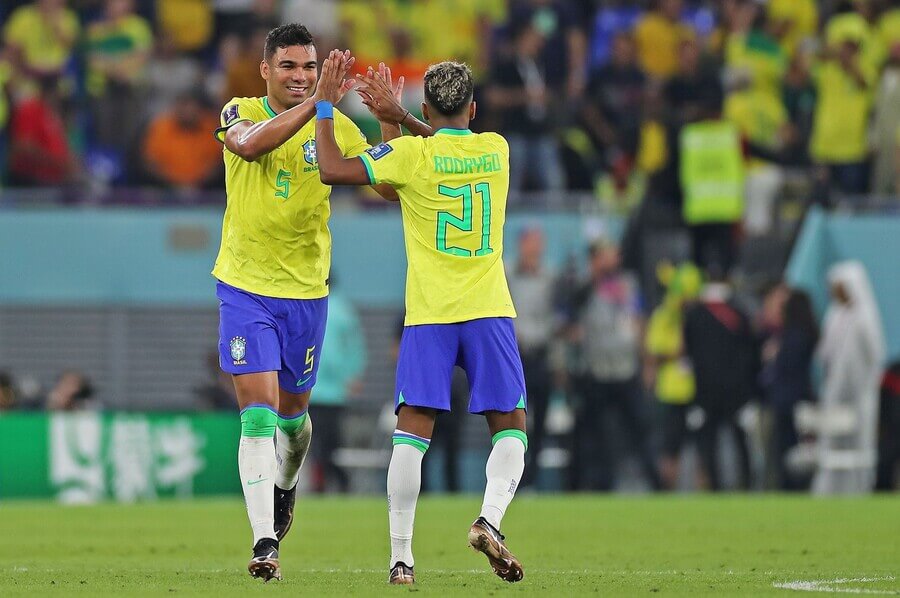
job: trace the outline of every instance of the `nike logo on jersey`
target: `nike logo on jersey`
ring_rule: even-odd
[[[298,387],[302,386],[308,382],[312,378],[312,374],[306,378],[297,381],[296,386]]]

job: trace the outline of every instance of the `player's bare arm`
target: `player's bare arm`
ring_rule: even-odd
[[[358,185],[369,185],[369,176],[360,158],[344,158],[335,139],[333,118],[323,118],[319,117],[316,124],[317,155],[320,179],[324,184],[331,185],[339,184]],[[341,89],[344,84],[344,66],[345,58],[343,53],[333,50],[323,64],[317,92],[320,101],[335,104],[342,98]]]
[[[360,158],[344,158],[337,144],[334,134],[333,118],[319,118],[316,127],[316,134],[320,180],[327,185],[345,184],[350,185],[365,185],[370,183],[367,171]],[[349,54],[334,50],[324,62],[319,85],[319,97],[332,106],[344,96],[340,91],[346,87],[344,76],[347,71],[346,62]],[[380,184],[371,186],[376,192],[389,201],[398,201],[399,197],[394,188],[386,184]]]
[[[314,46],[294,46],[286,48],[279,48],[270,61],[263,60],[260,66],[261,74],[268,83],[270,104],[279,113],[271,119],[257,123],[246,121],[237,123],[228,129],[225,138],[225,145],[228,150],[249,162],[253,161],[279,147],[299,131],[315,115],[315,104],[318,100],[316,52]],[[354,80],[343,81],[343,76],[353,65],[355,60],[348,52],[340,67],[346,69],[342,75],[343,86],[337,90],[341,98],[353,86]],[[308,96],[313,87],[317,93]],[[302,103],[292,105],[298,98]]]
[[[371,67],[365,75],[358,75],[358,86],[356,90],[363,102],[374,116],[383,124],[387,123],[406,127],[411,134],[425,137],[433,135],[432,127],[418,119],[402,106],[398,89],[401,93],[404,81],[402,76],[398,81],[396,89],[392,84],[390,69],[382,64],[377,73]]]

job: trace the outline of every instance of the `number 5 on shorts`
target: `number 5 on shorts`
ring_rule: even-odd
[[[316,347],[311,345],[307,350],[305,362],[308,366],[303,372],[304,375],[311,373],[313,371],[314,365],[315,356],[314,352]]]

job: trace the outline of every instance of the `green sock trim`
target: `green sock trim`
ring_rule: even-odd
[[[277,427],[284,433],[289,436],[291,436],[305,425],[308,418],[308,412],[305,412],[297,417],[289,418],[285,418],[280,415],[277,418]]]
[[[275,432],[277,416],[273,409],[267,406],[251,406],[241,411],[241,436],[254,438],[263,437],[273,437]]]
[[[421,451],[423,454],[427,452],[429,445],[425,443],[412,438],[402,437],[393,437],[393,445],[397,445],[404,444],[412,446]]]
[[[524,431],[516,429],[505,429],[507,430],[502,430],[492,436],[492,445],[494,445],[502,438],[510,437],[519,439],[524,444],[526,451],[528,447],[528,441],[526,433]]]

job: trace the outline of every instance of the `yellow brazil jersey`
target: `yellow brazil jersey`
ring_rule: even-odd
[[[312,118],[301,130],[281,146],[251,163],[224,149],[227,202],[223,223],[222,242],[212,275],[225,283],[259,295],[282,298],[306,299],[321,298],[328,294],[327,282],[331,257],[331,236],[328,228],[330,187],[320,182],[315,147],[315,118]],[[276,116],[265,98],[234,98],[226,104],[221,115],[221,126],[215,136],[222,142],[228,128],[241,121],[260,122]],[[335,110],[335,137],[344,157],[357,156],[369,147],[363,135],[348,117]]]
[[[508,288],[503,263],[503,231],[509,182],[509,149],[504,138],[494,133],[475,134],[468,130],[440,129],[430,138],[404,136],[370,149],[361,155],[372,183],[388,183],[396,189],[400,198],[408,266],[406,286],[406,325],[453,323],[488,317],[516,317]]]

